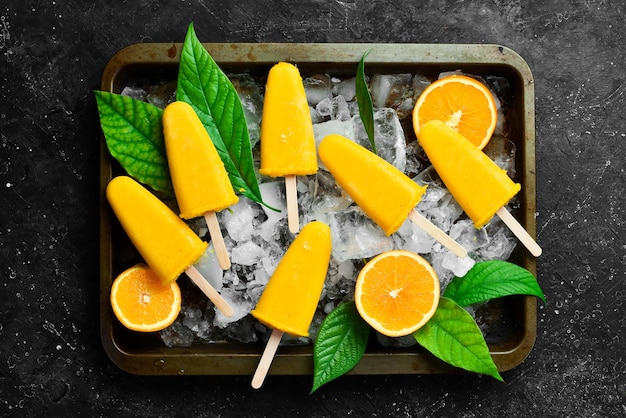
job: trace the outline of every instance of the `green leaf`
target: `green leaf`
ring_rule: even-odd
[[[259,203],[263,203],[254,167],[248,129],[244,111],[236,90],[228,78],[215,62],[197,38],[192,24],[190,23],[181,52],[176,98],[191,105],[197,113],[215,146],[225,166],[235,191]]]
[[[322,385],[331,381],[349,371],[357,364],[364,354],[369,337],[370,327],[360,316],[353,300],[340,305],[336,308],[323,320],[314,345],[314,378],[311,393],[318,389]]]
[[[373,152],[377,155],[377,152],[374,137],[374,127],[373,104],[371,96],[365,79],[364,63],[366,56],[372,51],[368,50],[363,55],[359,63],[357,71],[355,85],[357,102],[359,111],[359,115],[361,119],[368,137]]]
[[[491,356],[487,345],[481,332],[476,323],[469,313],[453,301],[441,296],[436,312],[430,320],[413,334],[419,344],[440,359],[454,366],[473,372],[485,374],[493,377],[498,380],[503,381]]]
[[[158,191],[174,196],[168,167],[162,129],[162,110],[156,106],[121,95],[100,91],[94,91],[100,118],[100,122],[105,138],[107,146],[112,156],[117,160],[130,176]]]
[[[517,294],[535,295],[545,301],[545,297],[536,279],[528,270],[509,262],[498,260],[493,260],[476,263],[463,277],[456,277],[449,283],[443,295],[453,300],[462,307],[496,298]]]

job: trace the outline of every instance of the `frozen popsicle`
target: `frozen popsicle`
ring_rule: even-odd
[[[439,120],[433,120],[422,125],[418,139],[433,166],[452,195],[472,220],[476,228],[482,228],[496,213],[534,256],[541,255],[541,249],[528,233],[514,218],[505,207],[509,200],[520,191],[521,186],[515,182],[485,154],[462,135]]]
[[[171,178],[182,218],[189,219],[204,215],[220,266],[224,269],[230,268],[230,261],[216,216],[217,212],[237,203],[238,199],[234,191],[223,163],[214,145],[202,123],[193,108],[188,103],[177,101],[168,105],[163,112],[163,130],[165,139],[166,151]]]
[[[370,218],[379,225],[386,235],[390,235],[399,229],[407,218],[414,222],[457,256],[464,258],[468,252],[459,244],[415,210],[415,206],[419,203],[427,187],[420,186],[395,167],[383,159],[365,148],[345,137],[337,134],[332,134],[325,137],[319,145],[319,155],[321,160],[340,186],[361,208]]]
[[[268,371],[283,333],[299,336],[308,336],[310,324],[312,320],[323,288],[331,253],[331,237],[330,228],[325,223],[318,221],[313,221],[304,226],[284,255],[274,272],[255,308],[251,313],[255,317],[262,323],[273,330],[252,380],[252,387],[257,388],[261,386]]]
[[[287,212],[290,231],[295,234],[299,229],[296,183],[296,176],[302,176],[316,173],[318,169],[314,136],[310,112],[301,76],[296,66],[285,62],[279,62],[270,69],[266,85],[261,126],[261,160],[260,173],[272,177],[285,177],[287,201]]]
[[[192,264],[206,251],[207,243],[203,241],[191,230],[187,224],[154,195],[134,180],[127,176],[118,176],[109,182],[106,191],[107,199],[124,230],[145,261],[166,284],[174,281],[185,271],[199,288],[203,291],[221,312],[228,316],[232,315],[233,309],[221,296],[200,274]]]

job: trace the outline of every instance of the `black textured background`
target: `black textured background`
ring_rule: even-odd
[[[115,2],[4,0],[0,8],[0,416],[122,416],[157,417],[302,416],[494,417],[509,416],[583,417],[626,416],[625,270],[626,240],[624,182],[626,81],[625,38],[626,4],[620,0],[526,1],[485,0],[409,1],[386,0],[220,1],[119,1]],[[474,375],[436,376],[345,376],[310,395],[311,377],[270,377],[261,391],[250,390],[248,377],[137,377],[118,370],[107,358],[100,343],[98,323],[98,120],[92,90],[98,88],[103,67],[117,50],[136,42],[181,42],[191,20],[201,42],[297,42],[498,43],[517,51],[533,70],[536,92],[538,239],[545,251],[538,261],[538,279],[549,301],[539,305],[538,336],[534,349],[523,364],[503,375],[505,383]]]

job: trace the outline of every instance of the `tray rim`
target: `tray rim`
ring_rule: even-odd
[[[437,64],[442,66],[493,65],[505,66],[516,72],[522,81],[522,94],[524,107],[523,124],[523,166],[518,169],[525,196],[532,198],[526,200],[525,211],[519,213],[519,219],[532,237],[536,237],[535,112],[534,99],[534,80],[529,66],[521,56],[506,46],[493,44],[353,43],[201,43],[219,65],[249,63],[270,65],[280,60],[304,63],[358,64],[364,51],[371,50],[366,61],[370,64]],[[109,304],[113,259],[110,225],[112,215],[105,197],[106,185],[112,176],[111,162],[102,133],[100,131],[100,222],[99,227],[100,261],[100,332],[103,348],[112,362],[127,373],[141,375],[252,375],[261,353],[250,343],[251,348],[233,352],[220,352],[211,347],[200,354],[189,349],[170,349],[165,346],[139,353],[128,350],[118,344],[113,338],[112,315]],[[427,353],[418,352],[376,353],[366,352],[363,358],[348,374],[357,375],[426,374],[449,374],[466,372],[448,365]],[[136,43],[123,48],[113,55],[105,67],[101,79],[101,90],[112,92],[119,72],[129,65],[153,65],[178,64],[183,43]],[[537,332],[537,300],[531,296],[521,296],[526,318],[525,325],[519,345],[490,351],[499,372],[504,372],[513,369],[525,360],[533,348]],[[277,375],[311,375],[313,366],[310,354],[298,349],[288,349],[277,353],[269,373]],[[536,277],[536,259],[526,253],[521,264]],[[332,56],[332,60],[319,60],[322,56]],[[407,56],[415,57],[413,61],[407,61]]]

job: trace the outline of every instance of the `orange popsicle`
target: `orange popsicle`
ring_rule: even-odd
[[[305,91],[299,71],[293,64],[281,62],[274,65],[269,71],[264,99],[261,127],[261,165],[259,170],[261,174],[273,177],[285,177],[286,185],[288,218],[290,231],[295,234],[299,229],[296,183],[296,176],[314,174],[318,170],[314,136],[311,118]]]
[[[150,192],[134,180],[127,176],[118,176],[109,182],[106,191],[107,199],[126,233],[145,261],[165,283],[170,283],[176,280],[184,271],[227,317],[232,315],[232,309],[216,290],[203,278],[193,265],[207,248],[207,243],[201,240],[189,227],[186,223]]]
[[[282,337],[283,333],[300,336],[308,336],[310,327],[323,287],[326,276],[331,253],[331,237],[330,228],[324,222],[314,221],[303,227],[280,261],[258,302],[251,314],[273,330],[260,361],[252,381],[252,385],[255,389],[260,387],[271,364],[275,352]]]
[[[204,216],[206,220],[220,266],[224,269],[230,268],[230,262],[215,213],[236,203],[238,199],[234,191],[223,163],[212,141],[202,123],[192,107],[185,102],[177,101],[168,105],[163,112],[163,128],[165,140],[167,158],[173,185],[182,218],[187,219]]]
[[[379,225],[386,235],[390,235],[399,229],[403,222],[408,218],[414,222],[459,257],[465,257],[468,253],[463,247],[434,225],[414,209],[421,199],[427,187],[418,185],[402,172],[386,161],[365,148],[347,138],[337,134],[332,134],[325,137],[319,145],[319,156],[336,181],[370,218]]]
[[[541,249],[537,244],[504,207],[512,197],[520,191],[521,186],[510,179],[505,170],[501,169],[485,154],[462,135],[439,120],[432,120],[422,125],[418,139],[420,143],[434,167],[451,194],[472,220],[476,228],[482,228],[496,213],[501,218],[533,255],[537,256],[541,254]]]

